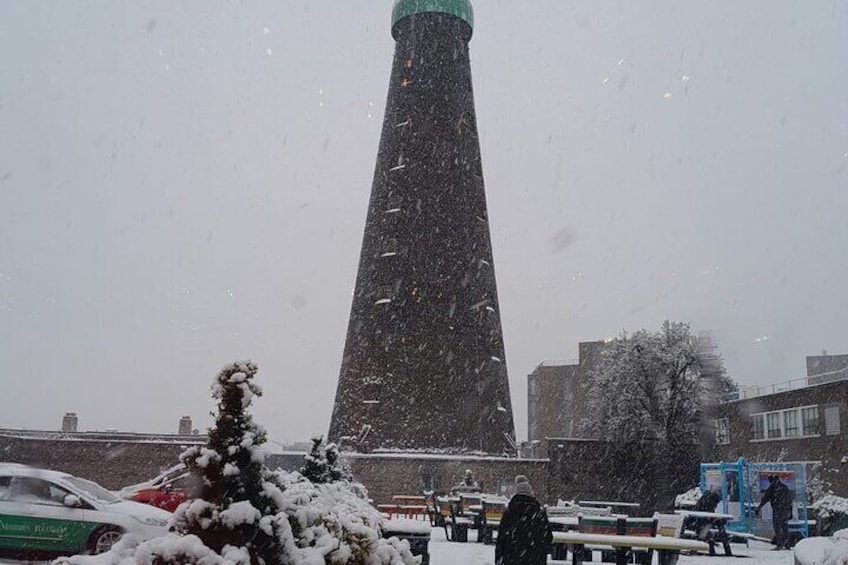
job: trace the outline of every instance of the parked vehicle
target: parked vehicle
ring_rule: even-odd
[[[67,554],[82,553],[104,553],[125,534],[131,534],[143,540],[167,534],[171,513],[157,508],[121,499],[94,482],[60,472],[33,468],[23,465],[0,463],[0,549],[14,552],[43,551]]]
[[[153,479],[123,488],[119,492],[120,497],[160,508],[173,513],[179,505],[188,498],[188,494],[190,490],[189,484],[191,479],[189,472],[184,465],[180,464],[167,470]]]

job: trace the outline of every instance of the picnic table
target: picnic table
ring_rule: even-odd
[[[404,505],[424,505],[426,502],[426,497],[421,495],[393,495],[392,500],[399,504]]]
[[[634,548],[654,550],[658,552],[659,560],[659,565],[674,565],[681,550],[697,551],[707,551],[709,547],[708,543],[702,541],[674,538],[582,533],[581,532],[553,532],[553,544],[568,544],[571,548],[573,565],[582,565],[584,553],[583,549],[585,545],[604,545],[616,548],[616,565],[627,565],[628,551]]]
[[[578,528],[579,524],[579,518],[576,516],[557,516],[548,516],[548,520],[551,525],[553,531],[566,531]]]
[[[640,504],[635,502],[611,501],[578,501],[578,504],[583,506],[606,507],[610,507],[627,508],[636,509],[640,507]]]
[[[730,537],[726,529],[726,523],[737,518],[730,514],[679,509],[674,512],[687,518],[692,518],[709,524],[709,529],[704,540],[709,544],[709,549],[710,555],[715,555],[715,543],[721,543],[726,556],[732,556],[732,551],[730,545]],[[700,536],[702,533],[695,531],[696,536]]]
[[[429,515],[425,497],[414,496],[396,495],[392,497],[395,503],[389,504],[380,504],[376,507],[381,513],[385,514],[390,518],[397,517],[412,518]]]

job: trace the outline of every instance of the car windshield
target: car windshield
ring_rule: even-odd
[[[172,481],[180,477],[186,473],[186,467],[181,464],[171,468],[154,478],[151,483],[152,485],[157,486],[164,484],[164,483]]]
[[[76,477],[65,477],[64,481],[71,485],[85,494],[98,501],[105,503],[114,503],[122,500],[96,483]]]

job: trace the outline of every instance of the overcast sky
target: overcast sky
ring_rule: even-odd
[[[81,429],[176,432],[179,417],[191,414],[199,428],[209,424],[209,385],[220,366],[237,358],[256,360],[266,395],[256,406],[256,416],[277,443],[299,440],[327,431],[341,360],[391,66],[390,1],[144,2],[17,1],[4,2],[0,28],[0,427],[58,428],[65,411],[77,411]],[[471,51],[475,97],[511,391],[519,438],[526,438],[526,376],[541,360],[576,358],[577,343],[645,327],[656,329],[665,318],[688,321],[696,332],[711,331],[732,376],[742,384],[762,384],[804,376],[804,356],[821,352],[848,353],[848,5],[847,1],[656,2],[477,0]]]

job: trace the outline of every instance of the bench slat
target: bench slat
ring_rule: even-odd
[[[709,551],[709,545],[705,542],[674,538],[656,537],[650,538],[638,536],[631,536],[596,534],[590,534],[575,532],[553,532],[553,543],[579,544],[584,545],[588,544],[605,545],[616,547],[631,547],[657,549],[705,551]]]

